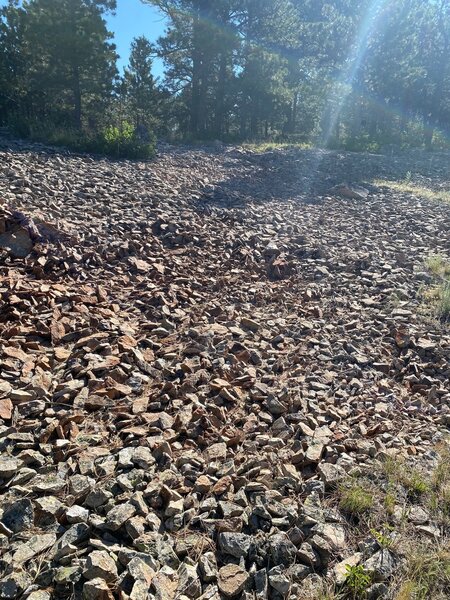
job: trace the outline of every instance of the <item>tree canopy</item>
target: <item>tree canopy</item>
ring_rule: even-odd
[[[449,141],[450,128],[450,0],[247,0],[141,0],[157,7],[167,20],[166,33],[156,41],[143,37],[133,40],[129,64],[121,75],[117,70],[117,54],[105,21],[105,13],[115,10],[115,0],[11,0],[0,12],[0,121],[44,119],[81,130],[123,121],[177,138],[227,140],[277,138],[362,149],[391,144],[431,146]],[[165,63],[164,81],[156,81],[152,74],[152,61],[158,55]]]

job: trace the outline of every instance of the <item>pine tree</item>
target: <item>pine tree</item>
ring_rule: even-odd
[[[26,38],[28,46],[33,49],[34,59],[29,69],[29,93],[40,100],[37,110],[48,112],[56,112],[60,118],[70,120],[77,128],[81,128],[83,117],[91,117],[95,119],[110,96],[117,71],[115,64],[116,59],[115,46],[109,41],[112,35],[108,32],[103,16],[104,12],[115,9],[115,0],[30,0],[24,3],[26,14]]]
[[[19,5],[18,0],[9,0],[8,4],[0,10],[0,123],[7,122],[9,114],[18,112],[24,108],[24,99],[27,93],[27,69],[31,59],[25,41],[25,23],[26,13]]]
[[[136,130],[154,128],[157,120],[157,114],[158,94],[152,72],[152,56],[154,51],[152,46],[146,37],[142,36],[133,40],[131,47],[131,51],[129,63],[124,72],[124,81],[125,95],[127,106],[127,112],[133,120]]]

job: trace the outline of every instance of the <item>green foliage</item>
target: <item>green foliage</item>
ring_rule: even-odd
[[[384,524],[382,532],[374,529],[370,529],[370,532],[381,548],[391,548],[394,542],[393,538],[390,534],[392,533],[393,529],[390,525]]]
[[[154,155],[155,145],[154,135],[150,141],[144,141],[140,140],[133,126],[129,123],[124,123],[121,127],[111,126],[105,128],[98,142],[98,151],[107,155],[119,158],[144,159],[150,158]]]
[[[116,61],[115,45],[110,42],[111,35],[107,30],[104,14],[115,9],[116,0],[30,0],[21,6],[12,0],[0,12],[0,44],[5,49],[0,54],[0,116],[3,108],[6,123],[19,135],[52,144],[65,146],[75,150],[99,153],[118,158],[147,158],[153,156],[155,143],[152,127],[154,123],[147,115],[152,111],[149,94],[155,93],[151,74],[150,45],[143,37],[134,42],[129,69],[126,73],[126,106],[122,106],[120,95],[115,95]],[[141,126],[145,125],[145,136]]]
[[[366,594],[367,590],[371,583],[371,576],[367,573],[362,565],[350,566],[352,565],[346,565],[347,578],[346,579],[346,586],[352,591],[353,598],[358,599],[364,598]]]
[[[67,127],[58,127],[50,122],[27,121],[17,120],[15,132],[34,141],[42,142],[57,146],[62,146],[77,152],[85,152],[104,155],[114,158],[139,159],[148,159],[153,157],[155,153],[155,138],[152,134],[150,139],[143,141],[136,135],[135,130],[131,124],[126,123],[121,126],[109,126],[99,131],[87,132]]]
[[[409,496],[416,497],[420,496],[428,492],[430,488],[429,483],[425,475],[418,469],[406,464],[404,460],[400,458],[388,457],[383,464],[383,470],[391,484],[399,484],[404,487]]]
[[[0,11],[0,123],[10,123],[18,113],[21,118],[51,123],[59,129],[79,129],[94,138],[107,127],[111,115],[114,126],[124,121],[132,123],[143,139],[145,132],[157,131],[173,137],[194,140],[262,140],[299,138],[300,142],[353,151],[383,152],[388,147],[450,148],[450,35],[450,0],[397,0],[393,2],[354,0],[141,0],[158,8],[168,20],[165,34],[154,43],[142,36],[133,40],[129,64],[119,79],[115,49],[104,15],[115,8],[116,0],[10,0]],[[155,55],[165,60],[164,87],[153,79],[152,62]],[[129,142],[126,137],[113,147],[127,147]],[[447,293],[445,288],[443,312],[447,311]]]
[[[158,124],[158,113],[161,101],[161,93],[157,90],[152,73],[152,58],[153,48],[149,41],[143,36],[133,39],[129,64],[124,73],[122,87],[123,96],[126,104],[126,112],[128,116],[132,118],[136,128],[148,131],[155,128]]]
[[[370,510],[374,504],[374,498],[372,493],[368,491],[358,484],[352,482],[349,484],[341,486],[340,491],[340,496],[339,505],[341,509],[351,515],[358,516]]]
[[[111,35],[107,30],[103,13],[115,8],[115,0],[30,0],[19,7],[16,2],[11,2],[0,14],[0,46],[5,47],[4,68],[0,70],[8,89],[8,98],[14,109],[29,118],[43,119],[59,125],[63,123],[80,129],[83,122],[89,118],[98,118],[111,96],[116,70],[116,59],[115,46],[109,42]]]
[[[389,515],[393,515],[394,513],[395,506],[397,501],[397,496],[394,490],[390,489],[388,489],[384,499],[384,505],[388,514]]]

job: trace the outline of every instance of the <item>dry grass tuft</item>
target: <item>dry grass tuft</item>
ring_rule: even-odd
[[[406,557],[406,561],[405,570],[401,581],[398,582],[398,591],[395,596],[395,600],[443,600],[448,599],[450,588],[450,547],[433,548],[430,544],[427,545],[411,546],[410,551]]]
[[[439,277],[443,277],[450,276],[450,261],[446,259],[447,258],[440,254],[432,254],[425,260],[425,264],[429,271],[434,275]]]
[[[393,578],[386,582],[389,587],[389,597],[393,600],[443,600],[450,597],[450,541],[448,535],[450,523],[450,440],[445,440],[435,448],[436,456],[434,466],[430,467],[429,463],[420,463],[416,466],[404,457],[388,457],[376,466],[371,473],[362,473],[358,476],[349,477],[330,493],[329,500],[331,505],[337,506],[348,519],[347,540],[349,547],[356,550],[359,542],[372,538],[380,548],[388,549],[396,557],[398,566]],[[352,599],[362,600],[367,597],[368,582],[362,567],[352,569],[351,585],[325,588],[322,596],[317,592],[315,597],[323,600]],[[429,522],[440,530],[442,537],[429,540],[408,518],[412,508],[420,505],[429,516]]]
[[[450,319],[450,261],[441,255],[432,255],[424,262],[427,268],[440,282],[424,291],[423,296],[426,302],[431,304],[436,315],[443,321]]]

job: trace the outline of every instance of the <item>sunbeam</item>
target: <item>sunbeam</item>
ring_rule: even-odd
[[[346,65],[340,77],[336,82],[325,106],[325,111],[330,111],[331,117],[322,138],[322,142],[325,147],[328,145],[340,116],[348,98],[354,89],[355,81],[359,70],[367,54],[370,39],[378,29],[382,21],[383,11],[388,4],[388,0],[373,0],[368,8],[367,13],[363,20],[352,47],[351,52],[345,64]],[[331,98],[334,94],[333,92],[337,92],[338,100],[334,104],[330,110]]]

